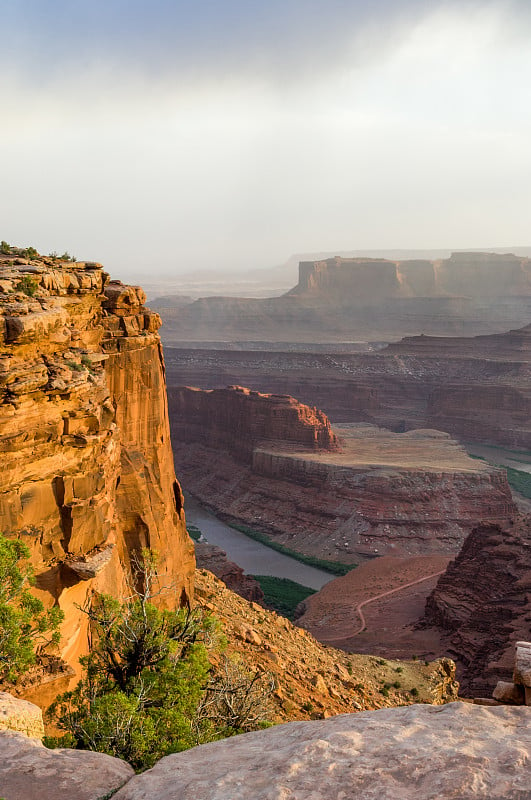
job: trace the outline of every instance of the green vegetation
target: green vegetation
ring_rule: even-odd
[[[289,548],[277,542],[261,532],[254,530],[242,525],[231,522],[226,522],[229,526],[251,538],[275,550],[306,564],[323,570],[336,575],[345,575],[357,566],[355,563],[349,564],[321,559],[316,557],[305,555]]]
[[[89,654],[80,660],[85,674],[75,690],[59,696],[47,715],[66,735],[46,742],[49,746],[66,746],[103,752],[126,760],[138,771],[148,768],[165,755],[186,749],[197,744],[261,727],[265,719],[268,694],[273,689],[266,675],[258,672],[251,676],[237,663],[218,655],[218,668],[212,677],[208,650],[223,644],[218,621],[198,609],[170,611],[155,606],[152,601],[161,595],[155,572],[156,558],[148,551],[144,551],[131,582],[130,595],[123,603],[108,595],[97,596],[86,612],[90,621]]]
[[[509,484],[513,490],[519,493],[525,497],[531,500],[531,474],[526,472],[509,467],[503,467],[507,472],[507,477]]]
[[[202,533],[200,529],[196,526],[192,524],[188,524],[187,527],[187,531],[190,537],[194,541],[199,541],[202,535]]]
[[[23,293],[31,297],[35,295],[38,289],[39,285],[36,279],[26,274],[21,277],[21,280],[15,285],[15,290]]]
[[[74,371],[80,372],[85,370],[83,364],[70,360],[68,360],[64,363],[66,363],[68,367]]]
[[[11,253],[11,247],[6,241],[2,240],[0,243],[0,253],[6,255],[12,254]]]
[[[525,471],[516,469],[502,464],[495,463],[494,460],[479,456],[468,454],[473,458],[491,463],[492,465],[506,470],[508,483],[513,490],[519,493],[526,498],[531,500],[531,474]],[[509,453],[514,461],[519,461],[522,463],[529,463],[531,460],[531,453],[524,451],[515,451],[488,445],[493,451],[501,450],[505,453]]]
[[[0,535],[0,681],[14,681],[36,661],[35,648],[41,653],[49,645],[57,644],[59,640],[58,626],[64,615],[57,607],[46,611],[41,601],[30,593],[29,587],[33,582],[33,574],[30,566],[18,562],[28,559],[30,554],[29,550],[22,542]]]
[[[299,603],[309,596],[315,593],[315,590],[288,579],[264,575],[252,575],[259,583],[265,596],[265,602],[277,612],[293,621],[295,614],[295,610]]]

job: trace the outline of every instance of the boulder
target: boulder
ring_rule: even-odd
[[[0,789],[3,800],[100,800],[109,796],[128,781],[134,774],[132,767],[120,760],[104,754],[86,751],[61,749],[49,750],[36,740],[15,732],[1,732],[0,737]]]
[[[42,712],[40,708],[32,703],[15,697],[6,692],[0,692],[0,731],[8,730],[22,733],[29,737],[42,739],[44,735]]]

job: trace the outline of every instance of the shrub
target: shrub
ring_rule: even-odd
[[[5,241],[3,239],[0,243],[0,253],[7,255],[11,254],[11,246]]]
[[[0,681],[13,681],[36,661],[35,649],[42,651],[49,645],[58,643],[59,639],[58,625],[63,618],[63,614],[57,607],[46,611],[41,601],[28,590],[33,581],[33,574],[30,566],[18,564],[21,560],[29,558],[29,550],[22,542],[0,535]]]
[[[39,287],[37,280],[29,275],[24,274],[21,279],[15,286],[15,290],[23,293],[29,296],[34,296],[36,293]]]
[[[89,654],[80,660],[84,670],[84,677],[73,691],[59,697],[47,714],[65,734],[56,744],[99,751],[127,760],[139,771],[151,766],[164,755],[182,750],[199,743],[253,728],[261,715],[255,714],[261,681],[259,675],[250,678],[239,671],[235,679],[227,666],[225,680],[219,674],[209,681],[210,666],[207,649],[220,641],[218,621],[199,610],[162,610],[151,602],[161,591],[158,587],[153,555],[144,550],[143,559],[132,580],[130,596],[122,603],[107,595],[100,595],[86,611],[90,621]]]

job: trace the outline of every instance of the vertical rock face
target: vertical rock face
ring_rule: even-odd
[[[225,389],[205,391],[190,387],[175,388],[168,395],[178,441],[190,442],[199,441],[209,446],[227,449],[248,461],[252,461],[254,447],[265,442],[280,441],[314,450],[335,450],[338,446],[337,438],[331,429],[330,421],[321,410],[304,405],[291,396],[263,394],[240,386],[232,386]]]
[[[145,545],[159,551],[164,580],[169,579],[182,603],[189,597],[194,564],[192,545],[186,533],[180,488],[175,480],[170,445],[162,355],[157,330],[160,318],[143,307],[143,291],[111,282],[99,264],[63,264],[42,258],[23,264],[2,256],[0,262],[0,448],[4,457],[0,501],[0,531],[20,538],[29,546],[37,580],[37,591],[47,605],[58,604],[66,611],[61,654],[73,667],[86,644],[82,606],[92,591],[108,591],[118,596],[123,589],[124,572],[133,551]]]
[[[469,535],[456,559],[450,564],[427,601],[424,623],[442,630],[447,650],[459,663],[461,672],[459,676],[463,692],[491,694],[498,678],[510,680],[513,670],[515,642],[529,637],[531,613],[531,516],[521,516],[510,526],[503,528],[497,525],[480,525]]]
[[[103,325],[105,331],[102,346],[108,357],[105,367],[108,385],[115,409],[115,418],[121,437],[120,479],[116,493],[117,525],[121,532],[121,561],[127,561],[129,554],[143,547],[149,547],[158,552],[158,570],[164,583],[173,583],[180,594],[180,602],[185,604],[190,595],[191,579],[195,565],[193,550],[184,526],[183,498],[181,489],[175,477],[169,427],[164,362],[159,335],[160,317],[144,308],[145,294],[141,289],[111,282],[105,291]]]

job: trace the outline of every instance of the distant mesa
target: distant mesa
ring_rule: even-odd
[[[162,307],[164,319],[163,338],[170,343],[181,341],[257,340],[307,342],[317,341],[338,342],[356,339],[393,341],[403,336],[421,333],[436,335],[473,335],[498,332],[527,324],[531,316],[531,259],[513,254],[458,252],[445,259],[390,260],[383,258],[345,258],[338,256],[321,260],[299,262],[299,284],[281,296],[262,299],[235,297],[204,297],[179,308]]]

